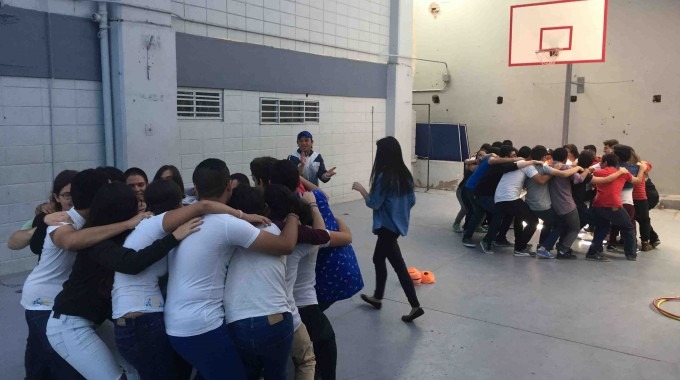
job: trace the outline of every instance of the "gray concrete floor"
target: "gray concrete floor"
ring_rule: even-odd
[[[451,232],[451,223],[459,208],[452,192],[417,193],[417,204],[413,210],[409,235],[399,240],[407,265],[435,272],[437,284],[417,286],[417,293],[427,313],[413,324],[404,324],[399,317],[410,310],[394,272],[389,271],[386,297],[381,311],[374,310],[357,297],[335,304],[327,312],[336,331],[338,347],[338,379],[680,379],[680,322],[664,317],[649,308],[653,297],[680,295],[680,213],[674,210],[652,210],[652,221],[663,242],[658,249],[640,254],[637,262],[627,262],[622,255],[608,254],[613,260],[609,263],[586,262],[582,253],[575,262],[514,257],[510,248],[496,249],[496,255],[484,255],[481,250],[462,247],[460,235]],[[19,379],[23,377],[23,354],[26,332],[18,291],[26,273],[1,278],[0,308],[0,379]],[[376,238],[370,233],[371,211],[359,201],[334,205],[335,214],[345,219],[353,232],[355,249],[363,272],[367,292],[372,293],[375,278],[371,258]],[[680,315],[680,305],[669,304],[667,309]],[[581,244],[574,250],[584,253],[587,247]]]

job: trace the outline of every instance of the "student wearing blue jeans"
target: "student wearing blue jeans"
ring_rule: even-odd
[[[227,327],[224,322],[220,327],[202,334],[188,337],[168,336],[172,346],[183,358],[193,365],[204,379],[222,379],[228,374],[230,379],[245,379],[245,373],[242,362],[235,346],[229,335]]]
[[[277,379],[286,380],[286,370],[293,342],[293,324],[291,312],[270,315],[243,319],[229,324],[228,329],[245,367],[247,379],[259,379],[262,374],[260,370],[264,369],[264,379]]]
[[[54,351],[47,338],[46,333],[46,328],[51,312],[50,310],[25,310],[25,316],[29,333],[27,340],[27,348],[25,354],[25,367],[27,380],[49,379],[85,379],[60,356]]]
[[[165,327],[163,319],[163,312],[158,313],[144,313],[134,318],[120,318],[115,321],[115,334],[116,344],[120,353],[139,373],[143,380],[154,379],[188,379],[192,369],[187,363],[181,376],[173,365],[175,355],[165,332]]]

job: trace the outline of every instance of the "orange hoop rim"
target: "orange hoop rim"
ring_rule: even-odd
[[[680,320],[680,315],[677,315],[669,312],[661,308],[662,304],[668,301],[680,301],[680,297],[661,297],[654,299],[652,302],[652,306],[661,314],[669,318],[677,320]]]

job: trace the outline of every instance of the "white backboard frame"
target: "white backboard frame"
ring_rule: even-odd
[[[559,64],[605,62],[608,0],[562,0],[556,1],[514,5],[510,9],[509,56],[508,62],[509,66],[520,66],[541,65],[540,61],[536,56],[536,51],[542,49],[557,48],[561,49],[555,63]]]

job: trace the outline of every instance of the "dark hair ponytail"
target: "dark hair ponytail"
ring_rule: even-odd
[[[370,178],[370,185],[372,192],[380,175],[380,187],[383,194],[388,191],[393,191],[398,195],[403,195],[412,192],[414,188],[413,178],[411,173],[404,163],[402,155],[402,151],[398,141],[392,135],[381,139],[376,142],[377,147],[375,159]]]
[[[90,208],[90,216],[87,226],[90,227],[102,226],[120,222],[130,219],[137,214],[137,199],[135,194],[131,188],[123,183],[117,182],[105,185],[97,192],[92,201]],[[114,241],[122,244],[130,231],[127,231],[113,238]]]
[[[300,218],[300,222],[305,225],[312,225],[313,218],[312,217],[311,208],[299,198],[290,190],[285,186],[278,184],[271,184],[265,188],[264,193],[265,201],[270,211],[269,217],[273,220],[281,220],[285,219],[288,213],[296,213]]]

